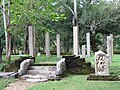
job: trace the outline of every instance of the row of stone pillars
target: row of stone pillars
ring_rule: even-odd
[[[28,28],[29,34],[29,53],[31,56],[35,56],[35,28],[33,26],[29,26]],[[46,32],[45,35],[45,52],[47,57],[50,57],[50,39],[49,32]],[[57,57],[60,57],[60,34],[58,34],[56,35],[57,47]]]
[[[77,56],[79,55],[79,44],[78,35],[79,31],[78,26],[74,26],[73,29],[73,54]],[[86,37],[87,47],[87,57],[90,57],[90,33],[86,33]],[[86,50],[85,45],[83,45],[82,48],[82,58],[85,58],[86,56],[85,52]]]
[[[28,28],[29,34],[29,54],[32,56],[36,55],[35,54],[35,28],[33,26],[29,26]],[[77,56],[80,54],[78,54],[79,50],[79,46],[78,48],[79,45],[78,42],[79,44],[78,39],[78,33],[79,31],[77,26],[74,26],[73,29],[73,54]],[[85,58],[86,56],[86,47],[87,45],[87,57],[90,57],[90,33],[86,33],[86,40],[87,44],[86,46],[84,45],[82,45],[82,58]],[[107,53],[110,57],[111,62],[112,61],[113,49],[113,34],[110,34],[110,36],[107,36]],[[46,32],[45,35],[45,48],[46,56],[49,57],[50,57],[50,39],[49,32]],[[58,34],[56,35],[56,39],[57,45],[56,45],[57,47],[57,57],[60,57],[61,53],[60,55],[60,34]]]
[[[28,28],[29,34],[29,54],[32,56],[36,55],[35,54],[35,28],[33,26],[29,26]],[[74,27],[73,28],[73,51],[74,55],[78,56],[78,49],[79,51],[78,45],[79,47],[78,42],[78,27],[76,26]],[[47,57],[50,57],[50,39],[49,32],[46,32],[45,35],[45,52]],[[56,44],[57,48],[57,57],[60,57],[61,53],[60,55],[60,34],[57,34],[56,36],[57,46]],[[87,46],[87,56],[90,57],[90,34],[88,33],[86,34]],[[82,54],[84,58],[85,56],[85,45],[83,45],[82,48]]]
[[[50,39],[49,32],[46,32],[45,37],[45,52],[47,57],[50,57]],[[57,57],[60,57],[61,54],[59,53],[61,52],[60,49],[60,34],[57,34],[56,37],[57,45],[56,43],[57,49]]]

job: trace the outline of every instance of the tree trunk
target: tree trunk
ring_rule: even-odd
[[[8,31],[7,34],[7,42],[8,40],[7,45],[8,46],[6,50],[7,51],[6,54],[6,58],[10,63],[11,53],[11,35]]]
[[[3,11],[2,9],[3,16],[4,26],[5,32],[5,36],[6,46],[6,50],[7,48],[7,41],[8,43],[7,38],[7,30],[6,32],[7,26],[7,22],[6,18],[7,20],[6,15],[5,2],[5,0],[3,0],[3,4],[2,2],[3,6]],[[6,53],[7,55],[7,52]]]
[[[94,52],[98,51],[95,38],[95,34],[92,34],[91,37],[91,48],[93,51]]]
[[[7,31],[7,43],[6,52],[7,50],[6,54],[6,58],[10,63],[11,51],[11,36],[10,31]],[[8,12],[7,25],[7,30],[10,30],[10,0],[8,0]]]
[[[0,41],[0,64],[2,61],[2,55],[3,47],[1,45],[1,38]]]
[[[6,59],[10,61],[11,49],[11,40],[10,27],[10,0],[8,0],[8,17],[6,14],[5,5],[5,1],[3,0],[3,11],[4,25],[5,32],[6,42]],[[7,17],[6,18],[6,16],[7,16]],[[8,30],[8,31],[7,32],[7,30]]]
[[[69,52],[69,37],[68,36],[64,38],[64,52]]]
[[[25,35],[25,49],[24,47],[25,54],[28,54],[29,53],[29,49],[28,46],[29,48],[28,43],[28,28],[27,26],[27,31]]]

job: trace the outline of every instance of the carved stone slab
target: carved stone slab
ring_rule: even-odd
[[[109,76],[110,75],[109,72],[109,62],[110,64],[109,59],[109,55],[104,53],[105,52],[99,51],[97,52],[95,52],[95,75],[98,76]]]

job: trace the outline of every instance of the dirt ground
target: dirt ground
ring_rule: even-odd
[[[39,83],[27,82],[23,80],[17,80],[13,83],[11,83],[3,90],[26,90],[31,87],[38,84]]]

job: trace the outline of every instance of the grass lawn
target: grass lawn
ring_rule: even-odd
[[[86,80],[87,76],[88,75],[69,75],[69,76],[64,79],[66,80],[56,81],[51,81],[43,83],[41,83],[33,87],[28,89],[29,90],[120,90],[120,81],[88,81]],[[110,66],[110,73],[113,75],[119,75],[120,73],[120,55],[114,55],[113,57],[113,61],[111,65]],[[91,58],[87,58],[86,60],[92,62],[92,63],[94,67],[94,56],[93,54]]]
[[[88,76],[84,75],[72,75],[74,76],[70,76],[65,79],[66,80],[56,81],[52,81],[38,84],[38,85],[33,87],[27,90],[120,90],[120,82],[115,82],[111,81],[113,82],[109,82],[105,81],[107,82],[99,81],[87,81],[86,78]]]
[[[0,78],[0,90],[4,89],[8,84],[14,82],[16,80],[14,78],[10,79],[4,79]]]
[[[28,89],[29,90],[120,90],[120,82],[118,81],[114,81],[116,82],[112,81],[111,82],[105,81],[88,81],[86,80],[87,76],[88,75],[69,75],[69,76],[64,79],[65,80],[57,81],[51,81],[43,83],[37,83],[39,84],[33,87]],[[110,66],[110,73],[113,75],[119,75],[120,73],[120,55],[117,54],[113,56],[113,61],[111,65]],[[41,55],[43,56],[36,57],[36,62],[34,63],[49,63],[53,62],[51,63],[55,63],[61,58],[57,58],[56,55],[52,55],[52,57],[48,58],[45,57],[45,55]],[[0,79],[0,90],[1,90],[6,87],[9,83],[14,81],[16,79]],[[93,67],[94,65],[94,55],[92,55],[91,58],[86,58],[86,61],[88,61],[92,62]],[[20,57],[18,56],[12,56],[12,61],[13,61],[18,58]],[[1,65],[0,65],[1,67],[3,66]]]

